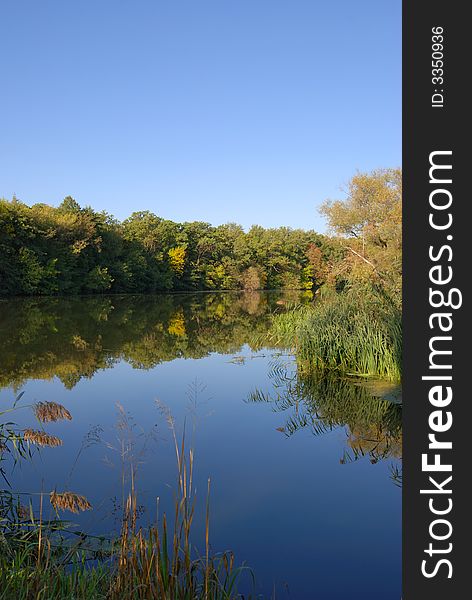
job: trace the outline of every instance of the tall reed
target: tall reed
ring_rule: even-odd
[[[398,382],[401,378],[402,331],[400,310],[380,297],[351,293],[328,294],[309,306],[294,307],[287,312],[274,317],[272,332],[273,339],[278,343],[295,349],[300,369],[305,370],[335,371],[360,376],[375,376]]]
[[[198,599],[213,600],[238,598],[237,585],[244,567],[235,568],[234,555],[229,552],[214,556],[210,555],[209,532],[209,497],[207,497],[205,516],[205,549],[203,554],[199,555],[192,543],[191,535],[195,512],[196,498],[193,485],[194,455],[192,449],[187,453],[185,447],[185,434],[179,446],[174,432],[178,479],[172,526],[170,525],[167,516],[163,516],[162,525],[157,524],[145,530],[137,525],[137,496],[133,485],[129,493],[124,510],[122,529],[119,541],[119,549],[115,557],[117,568],[113,576],[108,597],[111,600],[120,600],[124,598],[171,600]],[[210,483],[208,479],[208,495],[210,490]]]
[[[120,534],[99,547],[93,543],[97,538],[78,532],[68,532],[67,523],[59,517],[58,511],[76,512],[93,508],[86,498],[69,491],[40,494],[39,515],[35,515],[31,501],[27,509],[19,502],[19,495],[8,491],[0,491],[0,600],[143,600],[230,600],[242,597],[237,590],[239,579],[246,567],[236,567],[233,554],[229,552],[215,555],[210,552],[209,479],[205,515],[205,531],[202,552],[198,552],[192,541],[192,532],[195,515],[196,499],[193,479],[194,471],[194,454],[191,448],[187,453],[184,434],[179,445],[171,420],[177,464],[177,486],[173,515],[170,521],[164,513],[162,520],[145,529],[139,525],[138,497],[134,480],[134,470],[131,465],[131,486],[124,504]],[[40,414],[45,422],[61,418],[71,419],[71,415],[62,406],[50,404],[37,405],[35,412]],[[25,436],[15,432],[10,423],[7,428],[0,429],[6,440],[7,431],[23,443],[45,444],[45,432],[30,432]],[[57,518],[45,520],[43,503],[45,496],[54,508]]]

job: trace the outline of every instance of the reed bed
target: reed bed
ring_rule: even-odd
[[[164,514],[161,526],[157,524],[145,530],[137,525],[137,498],[134,489],[130,490],[124,510],[122,530],[119,540],[119,550],[115,556],[117,567],[112,578],[108,598],[114,600],[129,598],[142,600],[155,599],[183,600],[188,599],[227,599],[238,598],[237,585],[245,566],[236,568],[233,554],[229,552],[214,556],[210,551],[210,530],[209,507],[210,479],[208,485],[205,518],[204,547],[200,553],[193,545],[191,539],[192,526],[194,521],[196,498],[193,485],[194,459],[193,450],[186,453],[184,434],[179,448],[174,434],[175,447],[177,462],[178,478],[172,527]]]
[[[278,343],[295,349],[300,370],[337,371],[341,373],[359,376],[374,376],[397,382],[401,379],[402,333],[400,310],[382,298],[369,295],[365,297],[357,293],[340,293],[328,295],[316,301],[313,305],[293,307],[287,312],[274,317],[272,332],[273,339]]]

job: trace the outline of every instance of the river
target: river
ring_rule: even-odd
[[[194,534],[196,547],[201,549],[208,478],[210,483],[210,542],[213,551],[234,550],[238,563],[245,562],[256,575],[256,592],[268,598],[276,590],[276,598],[339,600],[399,600],[401,593],[401,428],[401,407],[382,386],[366,386],[347,380],[298,377],[296,363],[289,350],[278,348],[268,334],[272,315],[285,309],[290,303],[304,301],[297,293],[263,293],[255,292],[1,300],[0,305],[0,412],[22,394],[17,410],[7,418],[23,427],[39,428],[29,404],[50,400],[66,406],[73,419],[44,425],[46,431],[63,439],[62,447],[44,449],[7,471],[13,491],[30,492],[71,490],[87,497],[94,510],[68,517],[88,533],[108,535],[119,528],[119,514],[131,464],[135,468],[142,524],[156,519],[156,500],[159,496],[159,515],[171,511],[176,484],[175,454],[170,421],[180,441],[184,428],[187,448],[194,448],[197,503]],[[240,586],[250,587],[248,576]]]

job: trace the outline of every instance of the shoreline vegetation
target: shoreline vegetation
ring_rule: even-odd
[[[320,207],[329,224],[330,235],[287,228],[270,229],[254,226],[246,233],[235,223],[214,227],[206,223],[175,223],[141,211],[121,223],[107,214],[81,207],[69,196],[57,209],[42,203],[29,207],[15,199],[0,201],[0,296],[73,296],[79,294],[128,294],[194,291],[285,289],[307,290],[315,298],[306,305],[285,304],[282,313],[273,315],[269,335],[272,342],[294,350],[299,374],[306,382],[312,374],[377,378],[400,383],[402,339],[401,320],[401,170],[385,169],[352,177],[342,201],[327,201]],[[94,554],[91,567],[80,536],[75,545],[53,542],[64,523],[59,517],[48,534],[45,523],[30,509],[25,511],[9,491],[0,493],[0,600],[14,597],[19,599],[133,599],[236,598],[240,568],[235,567],[232,554],[210,557],[207,537],[204,557],[195,557],[189,537],[194,514],[190,495],[193,458],[185,459],[185,448],[176,446],[178,462],[178,496],[172,534],[165,523],[143,532],[136,524],[136,494],[132,487],[124,510],[122,535],[112,544],[113,550]],[[0,457],[10,450],[25,459],[31,444],[59,445],[43,432],[18,433],[0,412]],[[138,365],[165,359],[166,345],[154,356],[155,339],[141,347],[124,346]],[[158,333],[164,341],[178,339],[187,344],[184,315],[170,311],[167,330]],[[399,438],[398,413],[382,402],[379,430],[389,425],[386,448]],[[87,508],[87,500],[77,495],[59,496],[53,496],[57,507]],[[90,351],[89,341],[75,336],[76,352],[90,352],[90,372],[99,367],[98,361],[107,358]],[[80,373],[62,373],[72,386]],[[240,326],[243,335],[252,322],[246,317]],[[332,407],[332,423],[343,422]],[[69,418],[57,406],[55,416]],[[218,307],[211,317],[222,319]],[[207,352],[199,336],[200,352]],[[208,537],[209,513],[207,505],[206,529]],[[353,440],[358,435],[352,424]]]
[[[296,355],[298,370],[303,373],[318,373],[326,372],[346,376],[378,378],[394,382],[401,382],[402,352],[402,339],[401,312],[399,308],[373,295],[369,297],[354,289],[346,293],[338,294],[326,293],[312,306],[296,306],[284,313],[274,317],[271,335],[276,344],[290,347]]]
[[[321,208],[334,235],[324,235],[312,231],[283,227],[268,229],[254,224],[247,233],[236,223],[215,226],[202,222],[177,223],[160,217],[148,211],[135,212],[121,223],[108,213],[81,206],[69,195],[57,208],[41,203],[29,206],[15,198],[11,200],[0,199],[0,296],[69,295],[111,293],[151,293],[159,291],[290,289],[316,290],[324,285],[341,287],[354,280],[374,281],[389,288],[401,267],[401,172],[397,169],[386,169],[367,174],[358,174],[350,181],[346,200],[325,203]]]
[[[184,431],[179,444],[172,417],[168,414],[166,418],[172,432],[175,448],[177,481],[173,514],[169,519],[165,513],[147,528],[140,525],[140,510],[136,485],[136,464],[126,461],[132,446],[126,446],[122,451],[123,466],[130,471],[129,481],[123,489],[123,502],[120,533],[115,538],[99,537],[78,531],[62,515],[66,513],[76,513],[94,509],[85,497],[71,491],[22,494],[0,489],[0,600],[141,600],[156,599],[181,600],[194,599],[235,600],[241,597],[236,587],[246,571],[254,586],[254,577],[248,567],[235,565],[235,557],[229,550],[215,555],[210,548],[210,478],[208,482],[204,522],[204,548],[196,548],[191,538],[196,507],[196,492],[193,480],[194,464],[193,449],[187,450]],[[1,453],[8,453],[16,460],[31,458],[33,448],[62,446],[62,440],[41,430],[20,430],[12,422],[0,424]],[[65,407],[54,402],[39,402],[30,407],[41,425],[73,417]],[[19,395],[12,408],[0,415],[22,408]],[[48,503],[52,507],[54,518],[46,518]],[[26,507],[21,500],[25,495],[30,503]],[[4,469],[0,473],[7,483]]]
[[[311,306],[298,307],[275,317],[272,335],[276,341],[294,349],[300,371],[327,372],[365,377],[373,377],[400,382],[402,369],[401,283],[402,271],[402,192],[401,171],[390,169],[375,172],[369,175],[359,174],[351,180],[346,201],[325,202],[320,211],[326,216],[331,231],[337,235],[337,240],[346,251],[344,258],[323,273],[323,284],[319,290],[319,296]]]

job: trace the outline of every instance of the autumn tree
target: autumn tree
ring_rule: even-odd
[[[186,248],[182,246],[177,246],[179,247],[171,248],[168,252],[169,262],[172,270],[177,277],[181,277],[183,275],[185,267],[186,252]]]
[[[243,272],[241,278],[242,286],[244,290],[253,291],[263,289],[265,284],[264,278],[265,280],[264,274],[260,268],[259,270],[256,266],[251,266]]]
[[[346,253],[344,260],[339,262],[337,266],[339,273],[352,282],[370,281],[382,286],[398,298],[401,290],[402,233],[402,175],[400,169],[382,169],[367,173],[358,173],[349,182],[346,200],[326,201],[319,210],[327,219],[330,230],[341,237],[342,246]]]

